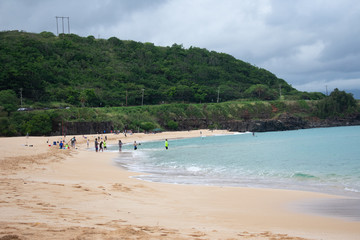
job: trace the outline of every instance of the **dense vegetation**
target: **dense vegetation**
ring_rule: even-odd
[[[178,125],[180,121],[189,119],[197,121],[206,119],[210,124],[205,127],[210,128],[222,128],[221,123],[225,121],[242,121],[268,119],[275,119],[280,115],[285,113],[304,119],[322,118],[322,119],[350,117],[355,115],[360,116],[360,109],[359,105],[350,94],[335,89],[329,96],[319,101],[311,100],[298,100],[254,101],[231,101],[219,103],[188,104],[182,103],[125,107],[111,107],[93,108],[85,107],[65,109],[57,109],[26,111],[19,111],[7,112],[4,108],[11,109],[15,108],[6,102],[9,102],[7,97],[11,97],[11,90],[0,91],[0,135],[6,136],[21,135],[48,135],[58,131],[60,125],[65,125],[72,122],[111,122],[114,130],[118,130],[131,129],[137,131],[151,131],[157,128],[165,130],[179,130]],[[83,134],[91,133],[87,130]]]
[[[136,131],[150,131],[156,128],[167,130],[178,130],[178,125],[181,120],[188,119],[208,119],[213,123],[207,128],[221,128],[220,121],[237,120],[262,119],[272,118],[285,111],[292,112],[292,113],[309,115],[314,107],[312,103],[308,103],[303,100],[299,101],[286,102],[280,101],[268,102],[262,101],[254,102],[234,101],[218,103],[198,104],[189,104],[179,103],[156,105],[152,105],[125,107],[115,107],[93,108],[84,107],[80,108],[21,111],[12,112],[8,118],[4,115],[0,119],[0,131],[1,135],[46,135],[50,134],[61,124],[72,122],[112,122],[115,130],[119,130],[130,129]],[[85,135],[90,132],[84,132]]]
[[[170,47],[159,47],[149,43],[141,43],[133,41],[123,41],[113,37],[107,40],[95,38],[91,36],[85,38],[72,34],[56,36],[48,32],[37,34],[14,31],[0,33],[0,136],[26,135],[48,135],[59,129],[60,125],[72,122],[110,122],[116,130],[131,129],[142,131],[150,131],[155,128],[170,130],[177,130],[179,121],[186,119],[207,119],[210,123],[209,128],[221,127],[220,122],[224,121],[274,118],[283,113],[288,113],[306,118],[315,117],[325,118],[332,117],[344,117],[359,113],[359,107],[352,95],[336,89],[328,98],[320,93],[299,92],[284,81],[268,71],[251,65],[226,54],[193,47],[185,49],[180,45],[175,44]],[[35,111],[16,111],[21,107],[31,108]]]
[[[316,115],[322,118],[335,117],[343,117],[348,116],[355,113],[359,113],[359,107],[356,101],[351,93],[347,93],[344,91],[340,91],[336,88],[329,96],[323,99],[317,103],[317,108]]]
[[[61,106],[85,106],[89,107],[122,106],[179,102],[191,103],[212,102],[223,101],[245,98],[265,100],[279,99],[280,89],[283,96],[294,99],[318,99],[324,96],[319,93],[304,93],[296,90],[283,80],[278,78],[267,70],[250,65],[229,55],[195,47],[185,49],[180,45],[174,44],[170,47],[160,47],[150,43],[143,43],[132,41],[124,41],[114,37],[107,40],[103,39],[96,39],[92,36],[86,37],[80,37],[74,34],[63,34],[58,37],[49,32],[43,32],[39,34],[13,31],[9,32],[0,32],[0,90],[13,90],[17,96],[23,98],[23,105],[35,108]]]

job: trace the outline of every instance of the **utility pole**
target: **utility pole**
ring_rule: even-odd
[[[217,103],[219,103],[219,91],[220,87],[218,87],[217,98]]]
[[[282,96],[281,89],[281,84],[279,84],[279,90],[280,98],[281,100],[281,94]]]
[[[144,94],[144,89],[142,89],[142,105],[143,107]]]
[[[69,17],[67,17],[68,23],[68,34],[70,34],[70,26]]]
[[[20,88],[20,98],[21,102],[20,106],[22,107],[22,94],[23,88]]]
[[[62,17],[62,31],[64,35],[64,17]]]
[[[127,102],[128,98],[128,91],[126,89],[126,107],[128,104]]]
[[[326,96],[328,96],[328,88],[326,84]]]
[[[57,35],[59,35],[58,26],[58,17],[56,17],[56,21],[57,29]]]

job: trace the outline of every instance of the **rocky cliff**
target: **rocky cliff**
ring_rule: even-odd
[[[178,130],[208,129],[215,126],[220,129],[227,129],[231,131],[246,132],[246,131],[253,132],[281,131],[325,127],[348,126],[360,125],[360,114],[359,114],[346,118],[318,119],[320,118],[305,119],[285,113],[280,115],[275,119],[245,120],[227,120],[216,122],[205,118],[181,119],[175,120],[178,124]],[[91,134],[107,132],[108,133],[112,131],[118,130],[122,131],[124,129],[115,129],[112,122],[70,122],[58,127],[58,129],[52,133],[58,135],[65,132],[68,135],[72,135]]]

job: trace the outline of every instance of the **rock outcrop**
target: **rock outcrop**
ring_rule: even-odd
[[[305,119],[290,114],[284,113],[274,119],[232,120],[222,120],[217,122],[204,118],[197,118],[177,119],[178,126],[178,130],[183,130],[206,129],[215,127],[219,129],[227,129],[231,131],[246,132],[258,132],[279,131],[296,130],[301,129],[325,127],[348,126],[360,125],[360,114],[345,118],[320,119],[318,118]],[[70,122],[58,127],[53,133],[53,135],[61,135],[65,133],[68,135],[95,134],[104,132],[108,133],[115,130],[119,130],[121,131],[124,129],[116,129],[112,122]]]

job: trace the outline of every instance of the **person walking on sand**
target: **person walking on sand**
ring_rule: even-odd
[[[104,147],[104,150],[107,150],[107,147],[105,139],[103,143]]]
[[[168,150],[168,145],[169,147],[168,143],[168,140],[166,138],[165,140],[165,149]]]
[[[97,153],[98,151],[99,144],[96,137],[95,140],[95,149]]]
[[[121,140],[120,139],[118,144],[119,148],[120,153],[122,150],[122,144],[123,144]]]
[[[135,140],[133,146],[134,146],[134,150],[137,150],[137,144]]]
[[[103,141],[100,141],[99,148],[100,146],[99,151],[101,151],[103,152]]]
[[[71,140],[71,145],[74,149],[75,148],[76,140],[75,135]]]

